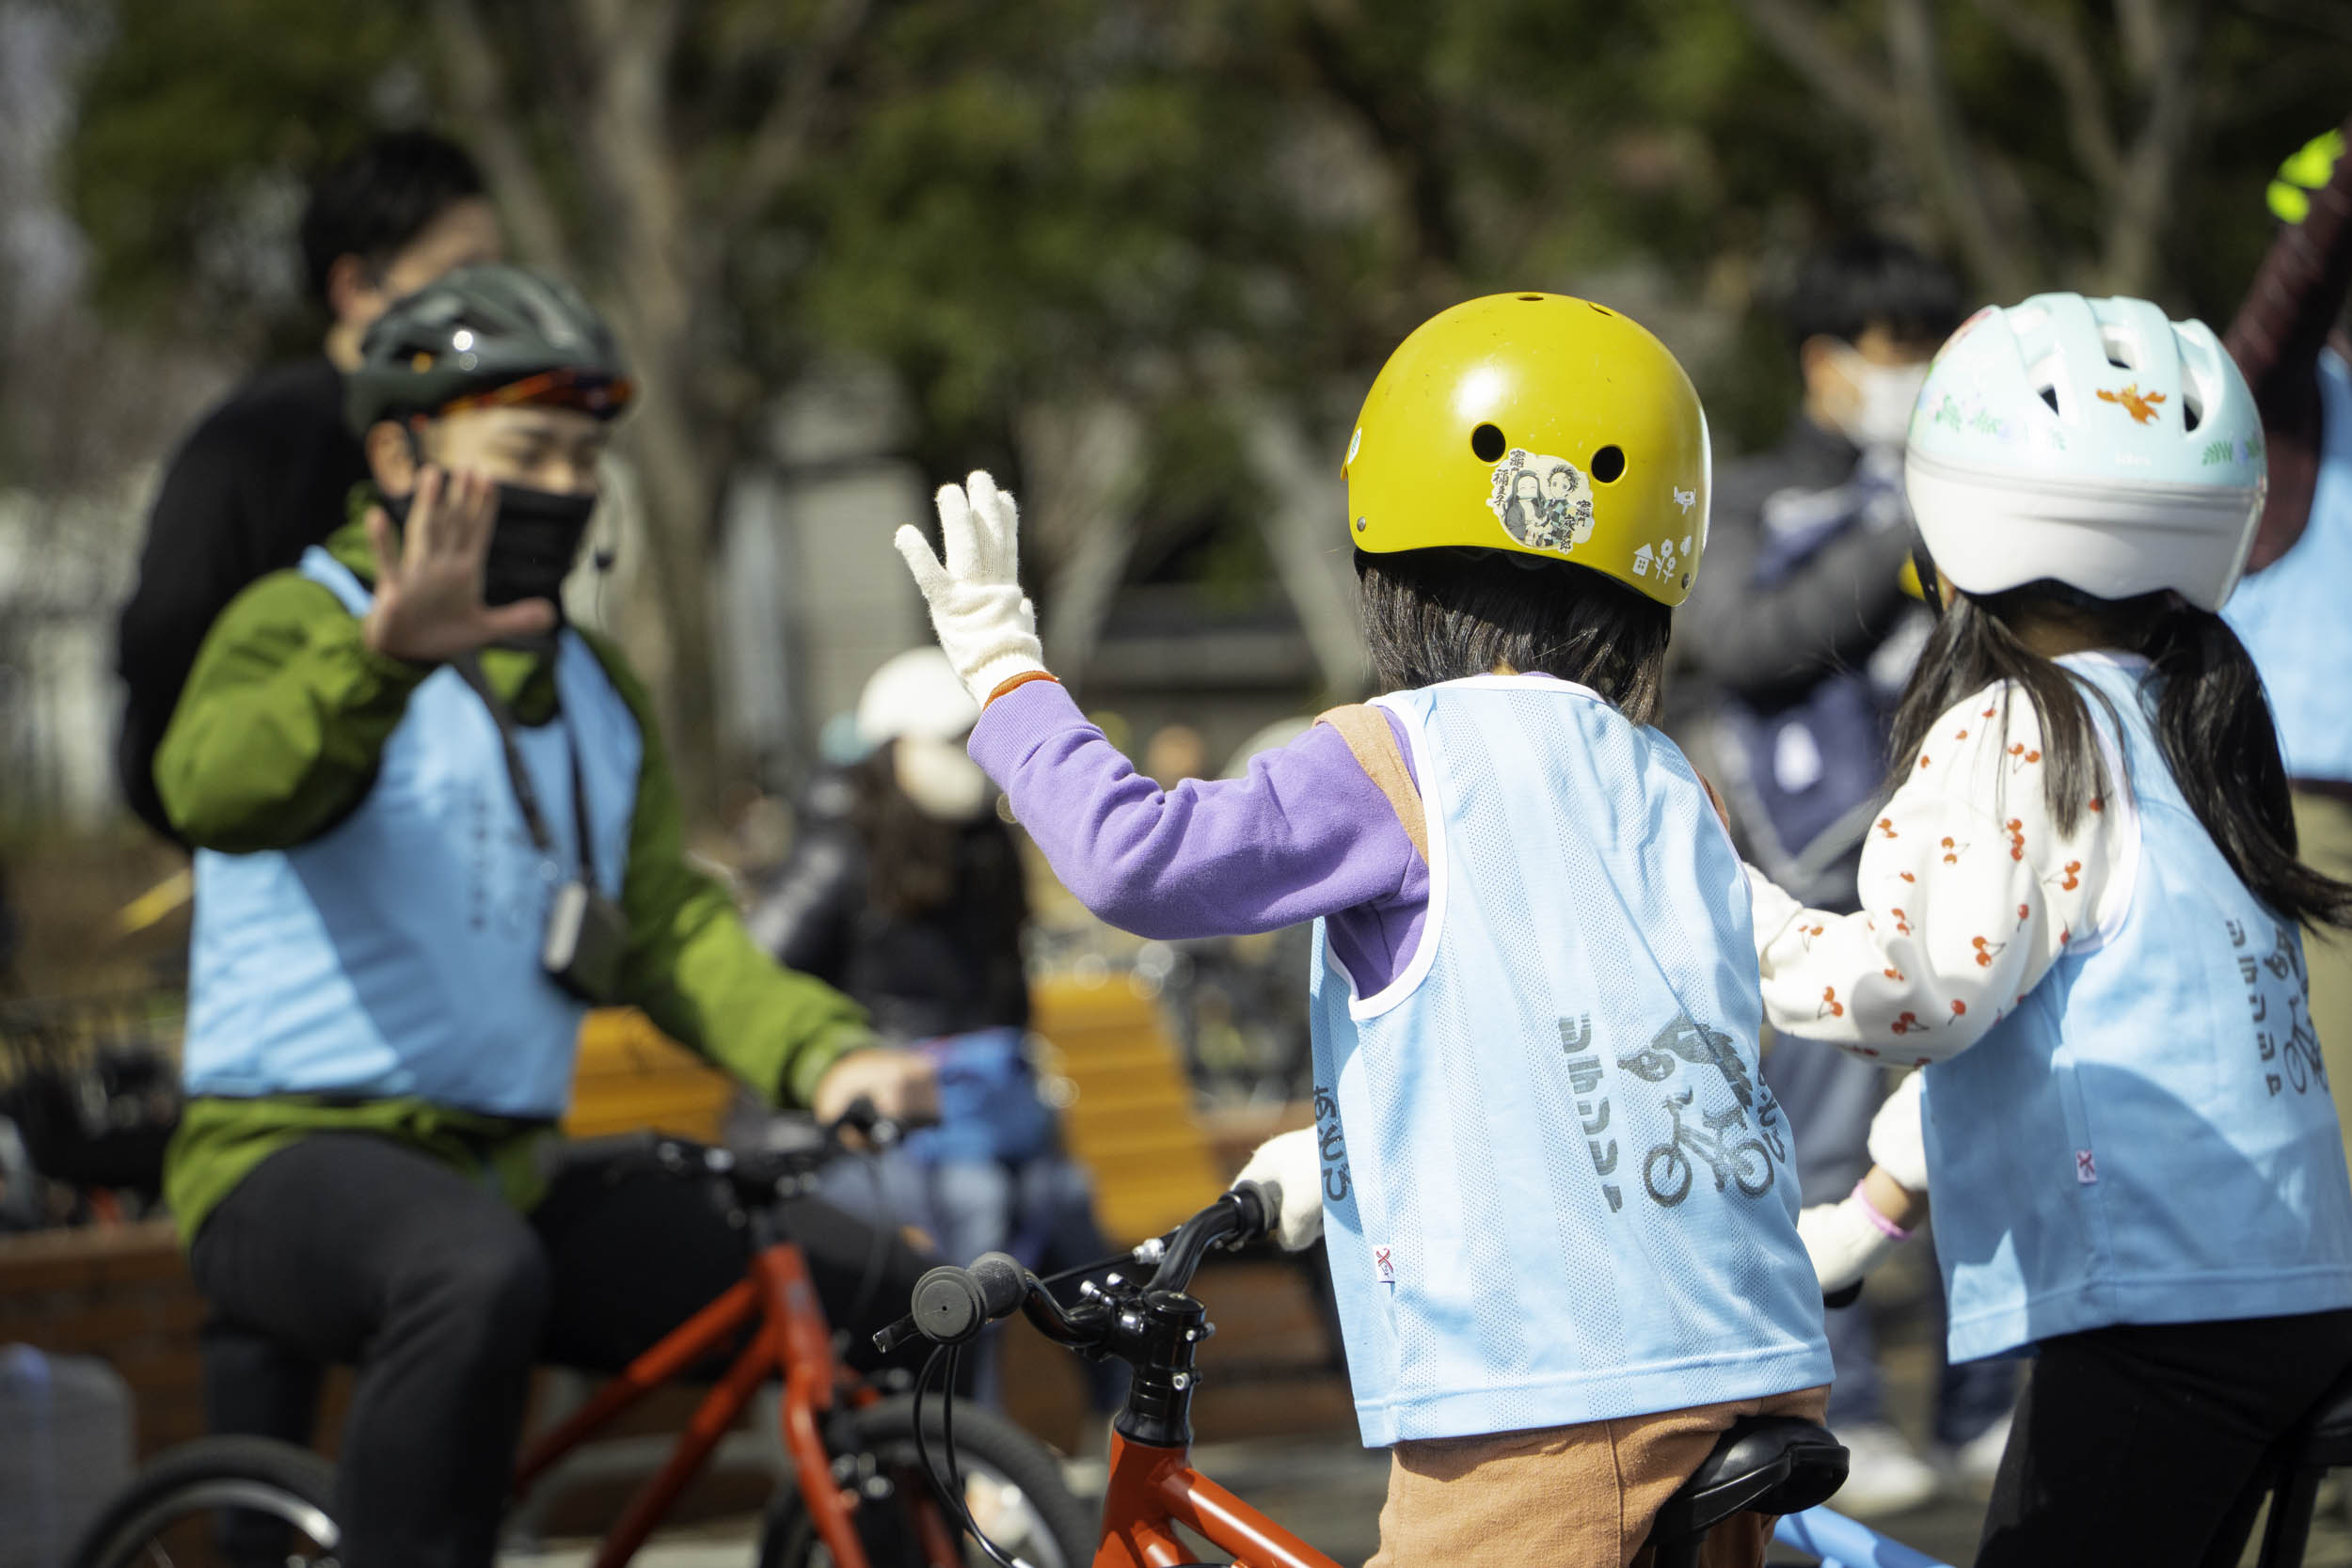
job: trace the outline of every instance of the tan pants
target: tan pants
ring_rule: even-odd
[[[1820,1421],[1826,1408],[1825,1387],[1635,1418],[1467,1438],[1404,1442],[1394,1447],[1389,1493],[1380,1516],[1381,1545],[1366,1568],[1626,1568],[1650,1560],[1644,1546],[1657,1513],[1738,1417],[1763,1414],[1790,1415]],[[1702,1568],[1755,1568],[1763,1561],[1772,1521],[1746,1513],[1715,1528],[1701,1553]]]
[[[2328,930],[2305,930],[2310,1014],[2318,1037],[2331,1089],[2348,1148],[2352,1148],[2352,935]],[[2337,879],[2352,880],[2352,801],[2298,789],[2292,798],[2301,860],[2315,870]]]

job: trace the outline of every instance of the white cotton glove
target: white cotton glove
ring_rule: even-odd
[[[1284,1251],[1299,1251],[1312,1244],[1323,1230],[1322,1173],[1318,1130],[1311,1126],[1273,1137],[1259,1147],[1234,1180],[1272,1184],[1279,1189],[1279,1212],[1272,1235]]]
[[[1910,1193],[1925,1196],[1929,1191],[1922,1126],[1924,1072],[1915,1071],[1906,1076],[1881,1107],[1871,1122],[1867,1147],[1871,1162]]]
[[[943,485],[936,498],[946,560],[934,556],[918,528],[901,526],[894,540],[927,601],[939,644],[975,700],[983,705],[1005,679],[1043,667],[1034,608],[1023,594],[1017,578],[1017,510],[1012,496],[998,489],[986,472],[975,470],[964,486]]]
[[[1797,1229],[1812,1262],[1823,1294],[1834,1294],[1859,1281],[1883,1262],[1899,1243],[1902,1238],[1886,1233],[1858,1187],[1841,1203],[1817,1205],[1801,1210]]]

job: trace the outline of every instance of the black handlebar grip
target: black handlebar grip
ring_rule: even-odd
[[[1018,1309],[1027,1291],[1028,1273],[1017,1259],[1003,1252],[991,1252],[975,1259],[966,1271],[977,1289],[982,1309],[988,1322],[1003,1319]]]
[[[962,1344],[976,1337],[988,1319],[980,1288],[970,1272],[948,1264],[931,1268],[920,1278],[913,1293],[913,1323],[924,1338],[942,1345]]]
[[[1282,1188],[1278,1181],[1268,1180],[1237,1182],[1231,1190],[1246,1222],[1240,1240],[1254,1241],[1269,1235],[1279,1225],[1283,1199]]]

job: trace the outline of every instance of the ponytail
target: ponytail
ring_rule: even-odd
[[[2161,755],[2184,799],[2236,876],[2271,911],[2301,925],[2352,928],[2352,888],[2301,863],[2285,768],[2258,673],[2242,644],[2222,619],[2167,591],[2111,602],[2046,580],[1983,596],[1962,594],[1940,619],[1898,707],[1891,744],[1899,785],[1939,716],[1989,685],[2003,681],[2031,703],[2040,728],[2044,800],[2060,832],[2072,832],[2088,802],[2110,788],[2085,694],[2119,719],[2106,692],[2023,643],[2009,623],[2022,616],[2052,621],[2079,629],[2103,645],[2135,652],[2150,659],[2156,695],[2153,727]]]

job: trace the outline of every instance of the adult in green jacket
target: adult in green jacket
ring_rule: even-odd
[[[465,268],[394,306],[368,335],[348,394],[373,474],[328,544],[241,594],[210,632],[157,754],[154,783],[174,826],[199,850],[184,1118],[167,1161],[167,1188],[199,1286],[225,1318],[358,1370],[340,1473],[343,1560],[354,1568],[486,1568],[533,1361],[617,1369],[741,1275],[746,1246],[697,1188],[565,1155],[559,1135],[580,1020],[589,1003],[631,1003],[771,1100],[834,1118],[861,1097],[901,1117],[930,1110],[935,1087],[921,1057],[878,1047],[860,1008],[818,981],[779,969],[751,943],[724,890],[685,863],[679,805],[644,691],[612,645],[563,625],[555,597],[596,506],[597,459],[630,390],[605,326],[568,287],[516,267]],[[831,1311],[845,1320],[876,1247],[886,1262],[867,1315],[895,1316],[921,1265],[902,1243],[810,1201],[790,1216]]]

